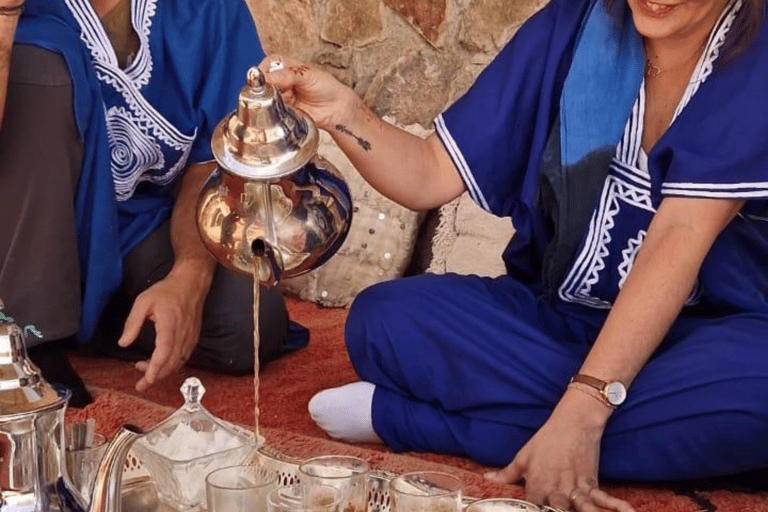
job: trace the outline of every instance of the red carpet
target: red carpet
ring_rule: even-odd
[[[523,498],[522,487],[490,485],[481,478],[483,467],[466,459],[432,454],[396,454],[378,445],[350,445],[331,441],[310,419],[306,409],[309,399],[317,391],[355,381],[356,377],[347,356],[343,341],[343,325],[347,311],[343,309],[326,309],[310,303],[288,299],[291,318],[311,329],[310,346],[264,366],[261,373],[260,428],[269,445],[287,456],[302,458],[320,454],[345,453],[363,457],[375,468],[399,473],[407,471],[432,468],[445,470],[460,476],[466,484],[466,495],[477,497],[504,496]],[[148,429],[184,403],[178,389],[188,376],[196,375],[207,389],[202,404],[218,417],[246,425],[254,425],[254,402],[252,377],[230,377],[188,368],[164,381],[141,396],[132,388],[140,376],[131,363],[72,354],[72,363],[96,394],[96,401],[84,410],[68,410],[69,419],[97,418],[99,431],[110,437],[122,423],[131,422]],[[616,485],[606,487],[616,496],[627,500],[640,512],[670,511],[675,512],[768,512],[768,492],[751,493],[744,489],[721,486],[687,484],[662,486]]]

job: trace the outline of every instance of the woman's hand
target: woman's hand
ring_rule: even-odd
[[[500,471],[486,474],[486,478],[497,483],[515,483],[525,479],[526,499],[537,504],[545,504],[558,509],[582,512],[596,512],[605,509],[621,512],[635,512],[627,502],[610,496],[598,488],[598,471],[600,444],[605,424],[611,412],[607,406],[601,404],[594,398],[578,390],[568,389],[548,420],[519,452],[508,466]]]
[[[309,115],[321,129],[330,130],[333,126],[348,124],[348,120],[353,117],[354,109],[362,106],[362,102],[352,90],[338,81],[329,74],[314,67],[280,55],[270,55],[263,60],[259,67],[264,74],[268,82],[280,90],[284,101],[291,106],[301,109]]]
[[[354,92],[327,73],[284,56],[272,55],[265,58],[260,65],[267,81],[280,90],[285,103],[307,113],[320,129],[326,130],[363,178],[382,195],[409,209],[421,211],[436,208],[459,196],[466,187],[447,150],[436,134],[424,139],[386,122],[376,116]]]

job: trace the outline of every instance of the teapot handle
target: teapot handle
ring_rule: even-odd
[[[121,512],[121,489],[123,469],[128,452],[135,441],[144,434],[143,430],[133,425],[127,424],[122,426],[107,448],[97,472],[88,512]]]

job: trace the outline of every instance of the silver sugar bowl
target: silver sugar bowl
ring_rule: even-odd
[[[348,186],[336,168],[318,154],[319,134],[314,121],[304,112],[285,105],[278,91],[267,82],[259,69],[255,67],[248,70],[246,85],[241,89],[237,109],[219,123],[212,138],[213,153],[218,165],[202,188],[197,207],[197,221],[202,240],[217,260],[230,269],[254,276],[257,266],[259,282],[272,287],[282,279],[298,276],[314,269],[326,262],[342,245],[349,230],[352,214],[352,201]]]

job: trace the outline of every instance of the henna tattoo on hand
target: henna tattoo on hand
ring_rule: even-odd
[[[291,71],[300,76],[304,76],[309,70],[310,69],[308,66],[304,65],[300,65],[300,66],[290,68]]]
[[[363,138],[356,135],[349,130],[346,126],[341,124],[337,124],[334,128],[338,131],[354,138],[362,149],[366,151],[371,151],[372,147],[371,143]]]

